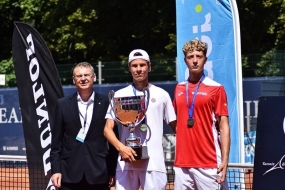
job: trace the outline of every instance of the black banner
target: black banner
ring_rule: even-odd
[[[30,187],[31,190],[55,189],[52,185],[51,180],[50,167],[51,129],[54,118],[54,111],[57,99],[64,96],[59,76],[52,56],[45,42],[39,33],[32,27],[24,23],[18,22],[14,22],[13,45],[13,60],[16,76],[18,91],[20,105],[23,124],[26,149],[28,163]]]
[[[285,174],[285,112],[285,96],[276,96],[272,97],[259,97],[258,112],[257,125],[256,136],[255,155],[254,164],[253,187],[254,190],[269,190],[274,189],[278,190],[285,189],[285,182],[284,178]]]

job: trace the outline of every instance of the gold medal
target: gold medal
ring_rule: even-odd
[[[145,124],[141,124],[140,129],[140,130],[144,132],[147,131],[148,126]]]

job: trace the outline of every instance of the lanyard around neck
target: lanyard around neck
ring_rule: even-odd
[[[137,90],[134,86],[134,84],[132,84],[132,87],[134,95],[137,96],[136,93]],[[146,96],[146,106],[148,106],[148,100],[147,102],[148,98]],[[147,88],[149,88],[149,84],[148,83]]]
[[[80,110],[79,108],[79,113],[81,117],[82,117],[84,121],[83,128],[83,134],[85,131],[87,120],[87,113],[89,105],[93,102],[91,101],[90,99],[86,105],[86,110],[85,115],[84,117]]]
[[[134,86],[134,84],[132,84],[132,87],[134,95],[136,96],[136,90],[137,90]],[[145,117],[141,123],[144,124],[146,123],[146,115]],[[148,99],[146,96],[146,107],[148,107]],[[147,84],[147,88],[149,88],[149,84]]]
[[[188,114],[190,119],[191,118],[193,117],[194,105],[195,100],[197,93],[199,87],[202,81],[203,81],[205,77],[204,73],[203,75],[200,79],[197,86],[196,86],[192,100],[191,104],[191,108],[189,105],[188,98],[188,85],[189,85],[187,81],[186,88],[186,99],[188,110]]]

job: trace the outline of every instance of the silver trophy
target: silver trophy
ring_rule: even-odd
[[[125,139],[125,145],[130,147],[135,150],[136,154],[135,158],[136,160],[149,158],[147,150],[147,146],[142,146],[141,142],[141,138],[136,136],[134,133],[135,127],[139,125],[144,119],[145,118],[149,100],[150,95],[149,90],[147,87],[143,89],[143,95],[137,96],[119,97],[115,97],[115,93],[113,90],[109,91],[109,92],[108,96],[111,107],[115,115],[115,119],[119,122],[124,126],[129,128],[129,133],[130,131],[129,137]]]

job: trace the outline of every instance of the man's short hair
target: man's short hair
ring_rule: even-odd
[[[93,76],[94,75],[96,75],[93,67],[90,63],[86,62],[80,62],[76,64],[75,64],[72,69],[72,76],[74,73],[74,69],[78,67],[82,67],[91,68]]]

